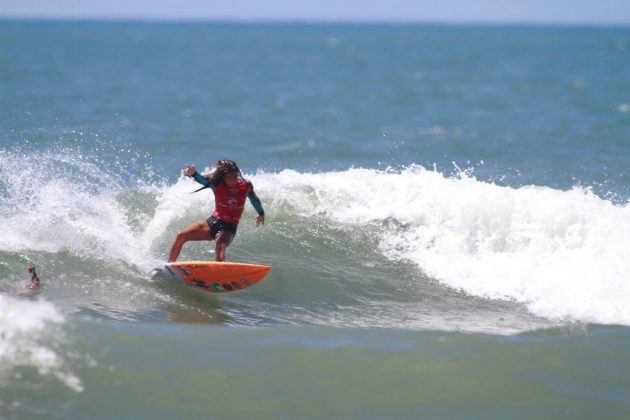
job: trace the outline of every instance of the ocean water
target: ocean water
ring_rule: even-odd
[[[522,418],[629,418],[630,406],[630,95],[630,28],[391,25],[4,21],[0,30],[0,418]],[[271,264],[274,270],[260,284],[241,292],[216,296],[151,278],[149,271],[163,262],[176,231],[209,215],[213,206],[211,192],[189,193],[198,187],[179,172],[188,162],[206,170],[219,158],[234,158],[254,184],[266,210],[266,226],[256,229],[254,209],[248,206],[227,260]],[[214,259],[212,243],[187,243],[179,259]],[[18,296],[28,281],[27,265],[36,265],[42,281],[41,291],[34,296]]]

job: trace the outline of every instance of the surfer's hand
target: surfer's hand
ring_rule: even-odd
[[[263,213],[262,215],[258,215],[256,218],[256,226],[263,225],[264,225],[265,220],[265,216]]]
[[[196,171],[196,169],[194,165],[192,164],[186,166],[183,172],[184,172],[184,175],[188,176],[192,176]]]

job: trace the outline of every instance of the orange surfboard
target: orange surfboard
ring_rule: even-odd
[[[191,261],[166,263],[159,271],[182,281],[188,285],[202,289],[212,293],[219,293],[232,292],[247,288],[257,283],[261,280],[268,274],[272,267],[265,265],[229,262]]]

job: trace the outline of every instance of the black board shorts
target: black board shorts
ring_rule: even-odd
[[[228,231],[235,235],[236,235],[237,228],[238,224],[226,222],[221,220],[216,219],[214,216],[211,216],[206,220],[210,229],[210,239],[213,240],[216,238],[216,234],[222,231]]]

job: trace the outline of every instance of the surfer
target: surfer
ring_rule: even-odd
[[[31,273],[31,278],[30,282],[27,287],[28,292],[29,291],[35,291],[39,289],[40,287],[40,280],[37,274],[36,275],[35,267],[31,265],[28,269],[28,272]]]
[[[32,297],[36,295],[40,288],[40,280],[35,270],[35,266],[29,266],[28,271],[31,275],[31,280],[24,289],[12,295],[14,296],[19,297]]]
[[[168,262],[175,262],[181,251],[183,244],[189,241],[215,240],[215,260],[220,262],[225,261],[226,249],[231,243],[236,235],[237,227],[244,209],[246,198],[248,198],[257,212],[256,225],[264,224],[265,214],[260,200],[254,192],[253,184],[248,180],[244,179],[236,163],[231,160],[219,160],[214,171],[207,176],[199,174],[194,165],[187,165],[183,173],[204,186],[194,192],[207,188],[213,189],[215,199],[215,208],[211,216],[206,220],[199,221],[185,228],[178,233],[169,251]]]
[[[35,270],[35,267],[31,265],[28,267],[28,271],[31,275],[31,279],[24,289],[14,293],[10,293],[10,295],[20,298],[30,298],[34,297],[38,294],[40,287],[40,280]]]

